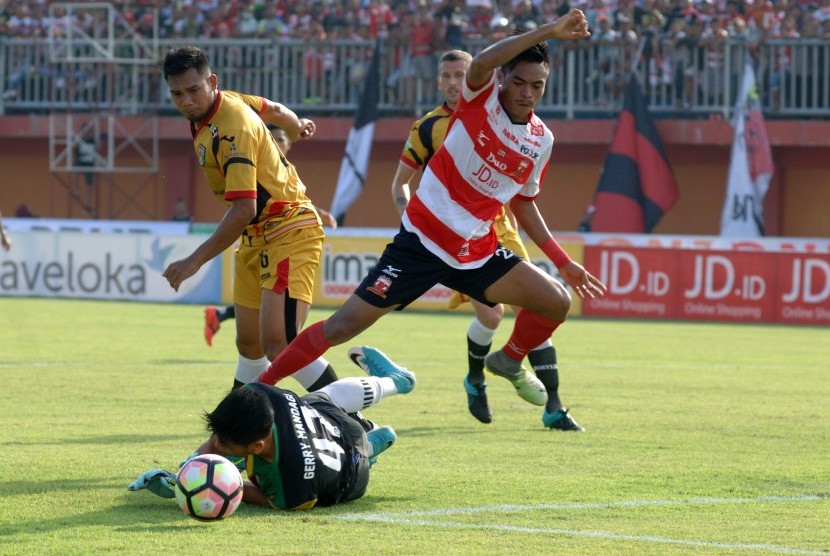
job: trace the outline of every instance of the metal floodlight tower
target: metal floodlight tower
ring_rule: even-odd
[[[50,21],[48,43],[52,87],[49,114],[49,137],[50,169],[89,217],[99,217],[99,180],[88,177],[86,196],[79,193],[76,182],[80,175],[103,177],[129,203],[137,197],[138,191],[129,192],[113,178],[113,174],[144,173],[149,175],[139,190],[153,180],[159,167],[158,108],[158,88],[155,84],[155,67],[158,50],[158,7],[152,9],[152,32],[149,37],[138,33],[135,21],[130,21],[111,4],[102,2],[60,2],[49,5]],[[120,211],[113,204],[115,191],[110,191],[110,217],[116,217]]]

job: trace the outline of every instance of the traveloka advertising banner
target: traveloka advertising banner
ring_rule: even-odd
[[[221,259],[217,258],[204,265],[195,275],[184,281],[176,293],[161,274],[171,262],[188,256],[204,240],[204,236],[142,234],[118,234],[34,231],[16,233],[13,237],[13,248],[0,256],[0,295],[130,300],[136,301],[200,303],[218,303],[221,298]]]

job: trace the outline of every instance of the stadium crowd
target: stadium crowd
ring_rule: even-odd
[[[716,41],[728,36],[745,38],[757,44],[771,38],[828,38],[830,34],[830,0],[431,0],[229,0],[181,0],[172,2],[113,0],[112,4],[139,34],[150,35],[154,32],[154,20],[157,16],[159,38],[239,38],[294,39],[325,38],[329,39],[372,38],[391,34],[399,27],[412,45],[439,49],[464,48],[466,42],[479,39],[496,40],[517,27],[532,27],[559,17],[573,7],[584,10],[595,39],[607,41],[617,38],[653,37],[660,43],[683,34],[697,34],[701,41]],[[61,11],[50,11],[51,0],[0,1],[0,37],[46,37],[50,25],[59,24]],[[80,9],[73,12],[80,25],[91,30],[99,22],[92,11]]]
[[[681,110],[702,103],[729,104],[724,83],[735,71],[727,66],[729,44],[745,44],[761,66],[758,70],[766,83],[765,107],[776,111],[784,95],[798,106],[815,108],[816,86],[827,63],[823,49],[797,51],[793,45],[830,40],[830,0],[310,0],[179,0],[175,2],[112,0],[118,15],[116,32],[171,39],[216,40],[261,39],[306,45],[303,74],[306,102],[322,104],[354,100],[350,91],[362,83],[367,65],[327,45],[383,38],[389,60],[384,69],[388,90],[395,90],[396,103],[413,104],[413,91],[431,91],[438,55],[449,49],[463,49],[472,53],[519,28],[532,28],[561,16],[574,6],[584,10],[592,34],[589,39],[551,49],[553,66],[560,65],[565,51],[576,48],[588,53],[578,78],[593,103],[604,107],[620,100],[629,70],[638,65],[649,88],[668,90],[668,103]],[[66,25],[59,5],[50,9],[51,0],[0,1],[0,37],[40,38]],[[72,9],[73,25],[93,37],[104,36],[106,10]],[[38,62],[20,62],[20,68],[10,64],[8,82],[2,98],[14,98],[19,82]],[[331,92],[319,91],[324,81]],[[812,92],[813,97],[803,97],[802,91]]]

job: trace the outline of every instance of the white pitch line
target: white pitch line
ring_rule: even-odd
[[[641,536],[599,531],[539,528],[491,524],[472,524],[412,518],[407,516],[442,516],[497,511],[526,511],[556,509],[587,509],[625,507],[670,506],[737,503],[783,503],[825,500],[825,498],[813,495],[786,497],[775,496],[752,498],[698,498],[679,500],[626,501],[606,503],[589,503],[487,506],[476,508],[460,508],[441,510],[431,510],[366,514],[352,513],[334,517],[342,520],[379,522],[392,524],[464,529],[481,529],[513,532],[563,535],[667,544],[740,550],[751,550],[789,554],[826,556],[828,552],[820,550],[811,550],[764,544],[725,543],[719,542],[668,538],[656,536]]]
[[[38,362],[0,362],[0,369],[16,367],[35,367],[39,368],[48,367],[57,367],[88,366],[91,364],[123,364],[123,361],[88,361],[60,361],[48,362],[44,361]],[[144,362],[145,365],[152,366],[216,366],[220,365],[227,366],[234,364],[230,362],[214,361],[180,361],[168,363],[168,362],[152,362]]]
[[[642,362],[637,361],[633,361],[629,363],[608,362],[573,363],[569,362],[568,367],[578,369],[615,369],[613,370],[636,368],[643,368]],[[687,363],[669,363],[658,365],[649,365],[647,368],[657,370],[669,370],[686,369],[692,367],[694,363],[691,362]],[[776,364],[752,364],[753,369],[773,370],[784,369],[793,369],[792,365]],[[726,363],[718,364],[711,364],[707,363],[705,368],[715,370],[719,369],[732,370],[740,367],[738,365]],[[821,369],[825,368],[817,363],[815,364],[800,365],[799,368],[808,369]]]
[[[467,514],[494,511],[525,511],[555,509],[592,509],[622,507],[674,506],[738,503],[777,503],[815,501],[826,499],[816,495],[802,495],[793,497],[772,496],[749,498],[695,498],[676,500],[636,500],[601,503],[566,503],[530,505],[505,505],[487,506],[472,508],[461,508],[434,510],[415,510],[404,512],[377,514],[383,516],[395,515],[406,516],[417,516]],[[357,517],[370,514],[349,514]]]

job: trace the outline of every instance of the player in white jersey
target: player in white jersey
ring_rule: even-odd
[[[567,255],[553,238],[534,201],[540,190],[552,147],[553,135],[532,111],[543,95],[550,68],[546,43],[548,39],[571,40],[589,37],[586,18],[580,10],[574,9],[556,21],[494,43],[473,58],[445,143],[430,160],[418,190],[406,206],[401,229],[375,266],[354,293],[332,316],[303,330],[258,379],[270,385],[295,372],[328,350],[358,335],[391,310],[404,308],[438,282],[487,304],[504,303],[520,307],[510,339],[503,348],[488,355],[484,361],[488,370],[511,381],[521,398],[535,405],[545,405],[548,396],[541,382],[521,366],[521,359],[550,336],[567,317],[571,296],[559,282],[499,244],[491,223],[507,202],[529,238],[555,263],[561,276],[580,297],[604,295],[606,286]]]
[[[401,155],[391,188],[395,207],[402,216],[411,196],[410,184],[418,171],[422,174],[432,157],[444,142],[452,115],[461,100],[462,87],[473,56],[463,51],[452,50],[443,54],[439,62],[438,88],[444,98],[444,102],[414,122]],[[467,373],[462,382],[470,414],[481,423],[491,423],[493,417],[489,405],[484,368],[484,361],[492,346],[492,341],[503,318],[505,310],[501,303],[491,307],[454,291],[448,302],[448,307],[454,309],[468,300],[475,312],[466,332]],[[548,400],[542,414],[542,423],[548,429],[565,431],[584,431],[564,405],[559,394],[559,372],[556,349],[548,339],[528,353],[528,361],[533,371],[546,388]],[[510,214],[502,210],[492,224],[501,245],[528,260],[529,256]]]

